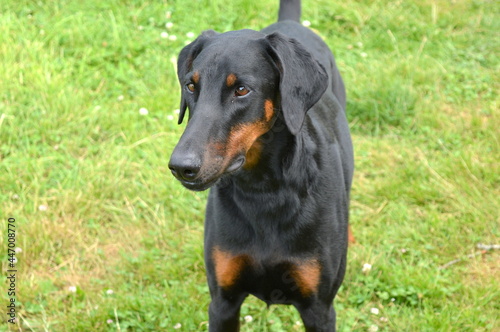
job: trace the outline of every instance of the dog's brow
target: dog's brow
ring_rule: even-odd
[[[194,72],[191,78],[194,83],[198,83],[200,79],[200,75],[199,72]]]
[[[228,75],[226,79],[226,86],[229,87],[230,87],[235,84],[235,83],[237,79],[236,75],[232,73]]]

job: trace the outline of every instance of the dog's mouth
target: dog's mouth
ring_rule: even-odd
[[[205,176],[201,176],[198,178],[191,181],[182,179],[178,179],[184,187],[190,190],[195,191],[203,191],[208,189],[217,183],[222,178],[228,175],[236,172],[242,168],[245,163],[245,156],[240,156],[235,159],[229,165],[224,171],[214,175]]]
[[[208,189],[216,183],[219,179],[218,178],[208,182],[194,181],[192,181],[180,180],[181,184],[186,188],[193,191],[203,191]]]
[[[224,173],[227,174],[229,174],[237,171],[241,168],[243,167],[246,158],[244,156],[240,156],[234,160],[226,169]]]

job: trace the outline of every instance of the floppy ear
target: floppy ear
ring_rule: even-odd
[[[292,134],[295,135],[299,132],[303,124],[306,112],[320,99],[328,85],[328,75],[322,65],[296,40],[285,36],[279,33],[273,33],[265,37],[270,47],[267,51],[273,59],[280,73],[280,84],[281,106],[286,125]]]
[[[177,65],[177,73],[179,81],[181,85],[181,100],[180,111],[179,115],[178,124],[182,123],[187,107],[184,88],[182,86],[185,75],[191,70],[194,59],[197,57],[202,50],[206,41],[217,34],[217,32],[210,30],[206,30],[194,41],[183,48],[180,53],[178,58]]]

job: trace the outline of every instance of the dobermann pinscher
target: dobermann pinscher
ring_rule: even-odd
[[[211,188],[207,204],[205,226],[205,260],[209,287],[212,300],[209,307],[209,330],[219,332],[238,331],[240,306],[249,293],[270,304],[293,304],[300,312],[306,331],[335,331],[336,315],[332,304],[344,276],[346,266],[349,196],[353,172],[353,150],[345,113],[346,99],[344,85],[331,52],[321,38],[300,24],[300,0],[281,0],[278,22],[260,31],[243,30],[220,33],[206,31],[181,51],[178,61],[178,75],[182,91],[179,124],[183,119],[185,111],[189,108],[189,122],[171,156],[169,167],[176,178],[188,189],[199,191]]]

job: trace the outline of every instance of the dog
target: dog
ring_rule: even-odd
[[[336,317],[333,302],[345,275],[348,235],[349,199],[354,167],[353,150],[346,114],[346,95],[344,85],[331,51],[319,36],[299,23],[301,8],[300,0],[281,0],[277,22],[260,31],[243,30],[220,33],[211,30],[205,31],[194,41],[182,49],[178,58],[178,78],[182,88],[179,125],[189,107],[189,121],[171,156],[169,167],[173,175],[188,189],[196,191],[210,189],[206,210],[204,242],[206,272],[211,298],[209,309],[209,330],[213,332],[239,331],[240,307],[249,293],[267,303],[292,305],[299,311],[306,331],[336,331]]]

